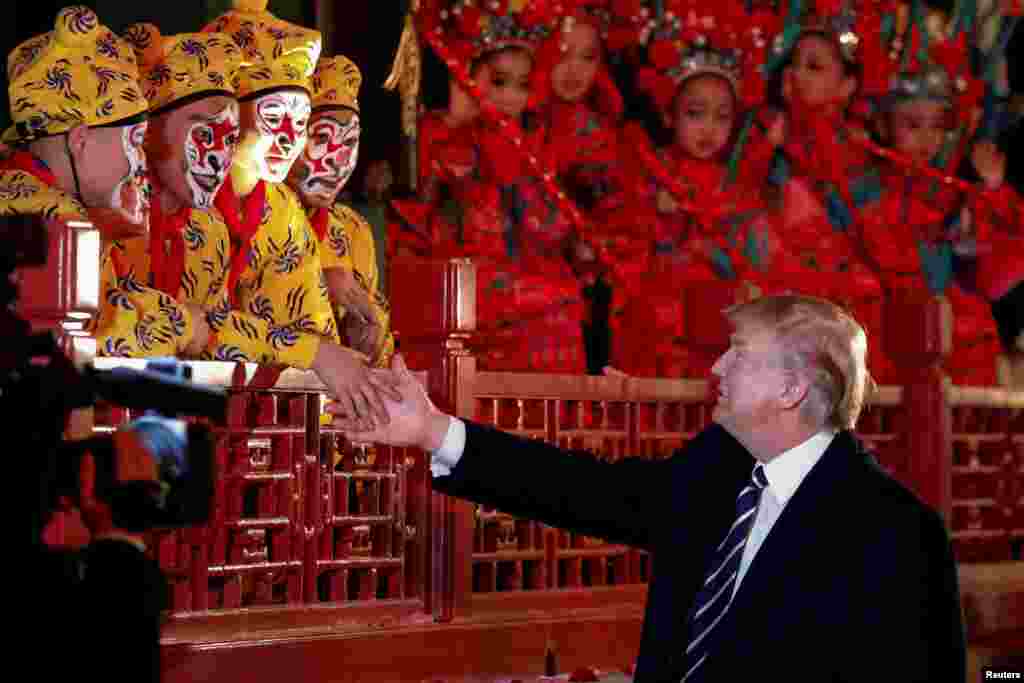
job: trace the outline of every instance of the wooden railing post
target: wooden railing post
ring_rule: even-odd
[[[476,265],[467,259],[453,259],[446,261],[402,260],[392,263],[391,290],[402,303],[394,307],[395,315],[392,320],[400,350],[413,370],[427,370],[428,392],[437,406],[448,413],[469,418],[474,416],[472,388],[477,367],[470,348],[476,325]],[[438,621],[451,621],[456,610],[468,607],[472,589],[473,508],[470,503],[432,492],[429,503],[429,523],[426,565],[429,584],[425,593],[426,610]]]
[[[926,502],[940,512],[948,524],[951,520],[952,452],[951,411],[946,395],[947,379],[942,369],[943,360],[951,350],[952,318],[948,301],[941,296],[899,301],[895,297],[887,303],[884,341],[889,355],[900,366],[905,378],[902,401],[906,417],[903,444],[907,454],[903,481]]]

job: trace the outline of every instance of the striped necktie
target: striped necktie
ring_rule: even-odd
[[[751,481],[739,494],[736,505],[736,519],[718,548],[689,616],[688,623],[689,642],[684,657],[685,664],[683,681],[694,680],[709,653],[709,636],[726,612],[731,603],[744,548],[755,518],[762,491],[768,485],[763,465],[759,464],[754,467]]]

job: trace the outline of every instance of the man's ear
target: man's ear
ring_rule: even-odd
[[[797,408],[806,398],[810,387],[808,382],[800,375],[796,373],[790,373],[781,392],[781,401],[784,408],[789,409]]]

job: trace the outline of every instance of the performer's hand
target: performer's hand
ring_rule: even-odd
[[[988,189],[996,189],[1002,185],[1005,177],[1007,165],[1006,155],[991,141],[982,141],[973,145],[971,156],[971,162]]]
[[[206,310],[200,305],[193,303],[187,303],[183,305],[190,311],[193,322],[193,334],[191,339],[184,349],[184,354],[188,357],[194,358],[199,356],[206,348],[209,342],[211,333],[211,329],[207,319]]]
[[[375,318],[358,314],[353,310],[347,311],[343,320],[344,331],[350,346],[368,357],[371,365],[376,365],[380,351],[380,343],[384,333],[383,328]]]
[[[403,398],[397,388],[397,379],[390,375],[373,373],[353,351],[327,341],[321,341],[312,368],[338,402],[332,406],[343,411],[359,429],[371,429],[387,424],[389,419],[384,403],[385,398],[400,403]]]
[[[430,400],[424,387],[408,369],[401,354],[395,354],[390,370],[376,369],[371,372],[377,376],[389,375],[395,381],[402,400],[396,403],[386,396],[384,402],[390,417],[389,423],[385,426],[367,430],[360,427],[357,421],[353,421],[342,405],[328,405],[327,411],[335,415],[333,425],[344,430],[354,440],[403,446],[413,446],[428,450],[436,450],[441,446],[448,429],[449,417],[437,409]]]

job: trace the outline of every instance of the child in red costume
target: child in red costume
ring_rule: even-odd
[[[971,202],[972,212],[978,243],[976,253],[965,274],[968,285],[988,302],[1004,348],[1016,364],[1021,364],[1024,357],[1024,199],[1005,181],[1006,169],[1006,156],[992,142],[983,142],[975,145],[972,155],[972,162],[988,191],[974,196]]]
[[[651,96],[675,137],[672,145],[654,151],[638,127],[628,126],[626,136],[634,168],[634,194],[628,227],[648,247],[623,275],[630,299],[624,318],[626,326],[654,333],[624,339],[615,366],[629,374],[645,376],[705,376],[709,359],[689,348],[694,330],[685,328],[681,290],[697,287],[739,293],[747,283],[767,282],[780,245],[774,235],[773,217],[746,173],[729,162],[731,144],[744,101],[749,95],[744,66],[753,74],[755,65],[745,61],[758,20],[739,9],[718,6],[710,11],[687,1],[666,3],[664,14],[657,17],[648,51],[650,65],[637,74],[639,86]],[[700,327],[700,309],[687,316],[691,327]]]
[[[926,14],[923,7],[913,6],[910,14],[914,20],[898,27],[889,43],[890,58],[875,68],[889,71],[877,104],[876,131],[889,153],[877,156],[878,193],[858,211],[857,235],[871,264],[879,274],[889,298],[907,300],[942,293],[950,303],[954,319],[952,353],[945,366],[955,384],[990,385],[997,382],[995,358],[999,351],[997,331],[986,301],[965,291],[955,279],[956,254],[964,255],[971,221],[962,189],[941,179],[956,162],[955,150],[971,133],[982,93],[970,73],[969,55],[963,31],[952,37],[950,28],[961,23],[936,13]],[[923,59],[922,43],[929,44],[928,59]]]
[[[780,73],[780,95],[785,110],[761,109],[748,133],[756,151],[751,167],[766,171],[764,147],[778,146],[770,168],[770,182],[779,189],[782,203],[780,239],[797,258],[796,271],[781,263],[777,271],[782,287],[839,301],[852,310],[871,338],[869,363],[876,378],[885,383],[892,377],[891,364],[885,356],[881,333],[884,292],[878,278],[868,265],[853,232],[857,208],[877,192],[877,176],[873,175],[870,156],[853,140],[867,136],[864,130],[846,115],[858,87],[861,60],[872,62],[884,11],[889,8],[886,2],[837,3],[821,0],[801,10],[801,3],[793,2],[784,31],[764,69]],[[811,279],[799,273],[803,271],[818,274]]]
[[[449,110],[426,115],[420,123],[420,201],[393,203],[411,229],[395,237],[407,240],[410,233],[420,235],[421,252],[436,256],[465,256],[477,261],[478,337],[483,368],[496,370],[583,373],[585,364],[582,336],[582,304],[580,288],[565,255],[575,240],[574,228],[529,169],[523,154],[539,157],[546,168],[554,168],[553,152],[546,144],[546,131],[527,110],[533,84],[539,77],[534,67],[534,47],[549,34],[553,17],[538,4],[530,2],[518,9],[502,5],[493,11],[457,1],[437,24],[454,56],[472,66],[470,72],[484,99],[503,115],[524,125],[521,137],[507,135],[480,113],[478,103],[452,80]]]
[[[613,326],[620,320],[622,287],[615,284],[619,268],[635,259],[635,243],[629,236],[606,228],[613,225],[625,206],[626,168],[619,135],[623,108],[622,98],[608,71],[605,52],[616,46],[606,44],[615,19],[603,0],[582,0],[566,14],[538,52],[537,62],[550,70],[550,75],[537,99],[544,104],[541,113],[557,166],[559,180],[577,206],[584,210],[590,229],[590,244],[578,241],[571,255],[586,298],[586,313],[583,332],[587,351],[587,369],[590,374],[599,374],[608,363]]]

